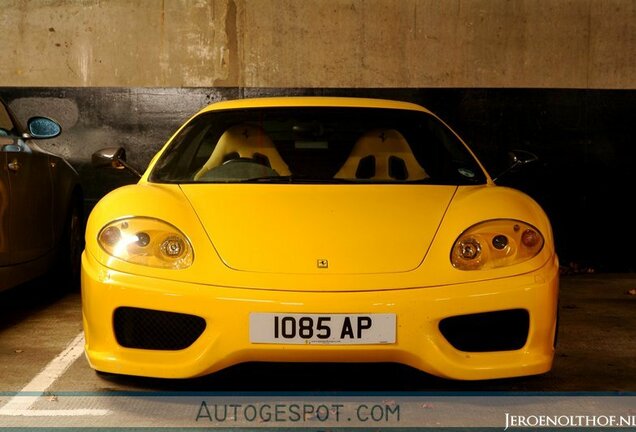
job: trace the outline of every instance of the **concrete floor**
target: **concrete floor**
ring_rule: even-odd
[[[520,391],[560,392],[636,391],[636,295],[630,293],[636,286],[636,274],[588,274],[563,276],[561,280],[561,321],[557,355],[553,370],[541,376],[476,382],[461,382],[439,379],[410,368],[391,364],[249,364],[237,366],[207,377],[191,380],[165,380],[95,375],[83,357],[78,358],[49,388],[49,392],[107,392],[120,390],[155,391],[355,391]],[[0,392],[18,392],[73,340],[81,331],[81,301],[79,293],[60,295],[50,294],[45,282],[38,282],[0,294]]]

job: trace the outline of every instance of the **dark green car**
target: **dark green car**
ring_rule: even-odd
[[[0,291],[4,290],[49,273],[57,277],[50,284],[69,286],[77,282],[80,256],[82,248],[82,195],[77,172],[67,161],[60,157],[40,149],[34,140],[54,138],[62,132],[58,122],[45,117],[33,117],[28,120],[26,129],[18,122],[6,104],[0,99]]]

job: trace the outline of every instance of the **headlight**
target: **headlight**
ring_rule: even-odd
[[[456,241],[451,252],[451,262],[454,267],[461,270],[476,270],[497,268],[520,263],[532,258],[540,252],[544,244],[543,236],[535,227],[520,221],[507,219],[485,221],[468,228]]]
[[[110,255],[127,262],[155,267],[173,269],[181,269],[189,267],[193,261],[193,248],[185,235],[172,225],[157,219],[142,217],[132,217],[114,221],[103,227],[98,236],[98,244]]]

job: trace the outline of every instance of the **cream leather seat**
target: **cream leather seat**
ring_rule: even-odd
[[[194,180],[198,180],[213,168],[220,166],[227,161],[236,158],[250,158],[261,164],[266,165],[276,171],[278,175],[285,176],[292,174],[287,165],[283,160],[272,141],[261,128],[252,125],[240,124],[232,127],[226,130],[219,139],[209,159],[199,170],[194,176]]]
[[[399,131],[392,129],[377,129],[365,133],[355,144],[347,160],[335,176],[335,178],[350,179],[360,179],[398,181],[409,181],[420,180],[430,177],[415,158],[408,143]]]

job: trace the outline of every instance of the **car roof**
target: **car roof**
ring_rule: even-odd
[[[400,101],[368,98],[336,97],[301,97],[293,96],[291,97],[271,97],[239,99],[223,101],[214,103],[202,109],[199,113],[222,110],[253,108],[306,107],[336,107],[359,108],[373,108],[396,109],[418,111],[430,113],[430,111],[419,105],[412,103]]]

